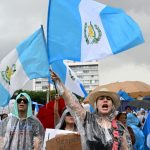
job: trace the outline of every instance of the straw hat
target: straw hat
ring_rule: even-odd
[[[95,108],[94,105],[94,104],[96,101],[98,97],[103,96],[107,96],[111,97],[113,103],[116,109],[120,106],[120,98],[118,94],[114,92],[107,90],[109,89],[103,88],[101,89],[99,89],[99,90],[92,93],[88,96],[89,100],[89,103],[93,106],[91,107]]]

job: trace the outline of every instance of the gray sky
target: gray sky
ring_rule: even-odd
[[[142,81],[150,84],[150,49],[149,51],[150,45],[150,10],[149,8],[150,4],[150,0],[98,0],[97,1],[107,4],[111,6],[120,8],[124,9],[127,13],[129,15],[138,23],[141,28],[145,41],[145,43],[122,53],[112,56],[100,61],[101,65],[100,83],[103,84],[119,81],[134,80]],[[0,0],[0,19],[1,17],[0,26],[0,60],[19,43],[26,38],[31,34],[37,29],[38,29],[41,24],[43,24],[46,32],[47,13],[48,5],[48,0]]]

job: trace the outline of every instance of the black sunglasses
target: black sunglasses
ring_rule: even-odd
[[[27,104],[28,102],[28,100],[24,98],[21,98],[17,99],[17,101],[18,105],[19,104],[23,101],[24,104]]]
[[[70,112],[68,112],[67,111],[66,116],[71,116]]]

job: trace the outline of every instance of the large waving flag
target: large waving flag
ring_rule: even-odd
[[[138,26],[123,10],[110,7],[92,0],[50,0],[49,7],[47,29],[47,37],[49,57],[51,62],[62,59],[64,60],[66,59],[78,61],[88,61],[92,60],[101,59],[109,55],[113,55],[133,47],[144,42],[142,34]]]
[[[145,143],[145,150],[150,150],[150,111],[145,121],[143,128],[143,132],[146,138]]]
[[[52,70],[60,77],[62,81],[69,90],[74,93],[82,97],[86,97],[87,95],[86,91],[85,91],[84,87],[73,71],[71,69],[66,63],[60,60],[61,61],[55,61],[55,62],[51,64]]]
[[[10,98],[16,90],[23,88],[23,87],[29,80],[37,78],[48,78],[49,76],[49,67],[47,54],[45,41],[44,34],[42,27],[39,29],[25,40],[18,45],[0,62],[0,106],[4,106],[8,104]]]

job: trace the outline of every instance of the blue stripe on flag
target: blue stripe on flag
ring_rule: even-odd
[[[64,61],[54,61],[56,62],[52,63],[52,69],[60,78],[65,85],[66,77],[66,73],[67,69],[63,62]]]
[[[30,79],[39,78],[45,78],[49,77],[49,69],[48,58],[46,49],[46,45],[44,35],[43,30],[44,29],[40,28],[25,40],[19,44],[16,48],[17,49],[20,61],[26,73]]]
[[[79,6],[80,0],[71,0],[64,2],[66,1],[60,0],[51,0],[49,4],[48,18],[47,27],[47,40],[49,56],[49,62],[52,62],[56,60],[59,60],[67,58],[68,59],[74,59],[74,58],[78,61],[80,60],[81,56],[81,49],[80,51],[81,45],[81,41],[82,29],[81,20],[79,12]]]
[[[86,98],[88,94],[87,93],[85,89],[82,84],[80,84],[80,88],[81,88],[85,96],[83,97]]]
[[[91,113],[95,112],[95,110],[92,106],[91,104],[90,106],[90,112],[93,112]]]
[[[123,10],[110,7],[109,8],[108,6],[104,8],[100,14],[105,31],[109,42],[113,53],[115,54],[133,47],[144,42],[144,40],[141,32],[139,27],[132,19],[132,18],[127,15]]]
[[[11,97],[8,91],[4,88],[2,84],[0,84],[0,98],[1,96],[0,102],[0,106],[4,107],[5,106],[7,105]]]

